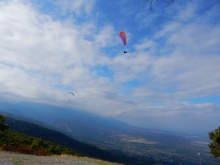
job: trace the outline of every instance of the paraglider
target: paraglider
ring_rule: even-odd
[[[74,96],[75,96],[74,93],[70,92],[67,92],[73,95]]]
[[[74,93],[70,92],[67,93],[74,95],[72,96],[75,96]],[[69,101],[70,101],[70,100],[69,99]]]
[[[119,33],[119,37],[120,36],[122,41],[125,47],[127,43],[126,35],[124,31],[122,31]],[[127,53],[127,51],[124,51],[124,53]]]

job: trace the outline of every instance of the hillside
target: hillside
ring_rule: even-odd
[[[62,145],[64,145],[81,153],[85,156],[89,157],[96,158],[113,162],[126,163],[134,161],[131,158],[121,155],[120,156],[116,154],[112,153],[88,144],[81,142],[61,133],[54,130],[49,129],[29,122],[18,120],[15,119],[10,117],[7,117],[6,123],[9,125],[11,130],[20,132],[33,136],[48,140],[53,141]]]
[[[2,133],[4,132],[0,132],[0,149],[5,151],[9,151],[22,153],[36,155],[41,155],[39,156],[45,155],[43,156],[50,155],[58,155],[65,154],[69,155],[82,156],[83,154],[75,150],[68,147],[49,140],[41,139],[43,138],[31,136],[26,134],[15,131],[9,130],[9,131]]]

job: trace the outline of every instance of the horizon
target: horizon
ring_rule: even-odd
[[[18,102],[14,103],[4,102],[0,102],[0,107],[4,107],[2,108],[0,108],[0,115],[1,113],[2,112],[10,115],[14,115],[18,117],[21,117],[28,120],[30,119],[32,120],[41,122],[47,125],[49,125],[43,121],[39,120],[38,117],[34,118],[33,117],[35,112],[38,112],[35,114],[37,114],[41,111],[42,107],[45,108],[45,111],[50,110],[54,111],[55,114],[59,113],[61,109],[65,111],[62,112],[75,111],[81,112],[85,113],[86,116],[91,114],[94,115],[99,118],[105,119],[107,118],[113,120],[118,121],[127,125],[130,127],[135,127],[140,129],[144,129],[150,131],[166,132],[167,133],[183,135],[196,136],[204,137],[208,139],[208,132],[197,132],[181,131],[169,129],[163,129],[150,127],[143,127],[130,124],[121,120],[110,117],[103,116],[101,115],[86,111],[82,110],[79,110],[67,107],[64,107],[53,105],[43,103],[29,102]],[[27,113],[27,110],[30,108],[30,113]],[[64,115],[65,117],[65,113],[63,113]],[[16,110],[16,114],[15,112]]]
[[[73,0],[47,0],[43,1],[37,0],[0,0],[0,87],[0,103],[5,102],[9,103],[32,102],[45,104],[84,111],[119,120],[138,127],[162,130],[204,134],[214,130],[220,125],[220,67],[219,63],[220,59],[220,3],[215,0],[176,1],[168,6],[162,1],[154,1],[151,11],[142,0],[131,0],[128,4],[127,0],[113,1],[106,3],[100,0],[81,1]],[[128,45],[124,46],[119,36],[119,31],[125,31]]]

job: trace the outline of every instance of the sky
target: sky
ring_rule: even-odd
[[[32,102],[43,103],[86,111],[120,120],[129,124],[146,128],[192,133],[207,133],[220,126],[220,0],[175,0],[173,4],[167,5],[165,0],[155,1],[152,5],[152,10],[149,10],[149,2],[140,0],[115,0],[109,1],[95,0],[0,0],[0,102]],[[119,31],[125,31],[127,38],[127,46],[123,45],[119,35]],[[74,97],[67,92],[74,92]],[[125,49],[129,53],[122,53]]]

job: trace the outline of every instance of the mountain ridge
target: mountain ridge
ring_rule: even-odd
[[[92,137],[97,138],[100,132],[111,131],[116,131],[114,130],[122,131],[126,128],[130,127],[130,125],[120,121],[111,118],[103,117],[99,115],[83,111],[80,111],[72,109],[59,107],[36,103],[27,103],[14,103],[13,104],[7,103],[0,103],[0,111],[15,114],[18,116],[25,116],[25,118],[29,118],[38,121],[40,121],[46,124],[54,127],[63,132],[63,131],[69,135],[73,136],[78,139],[79,138],[84,139],[82,138],[86,138],[89,133]]]

